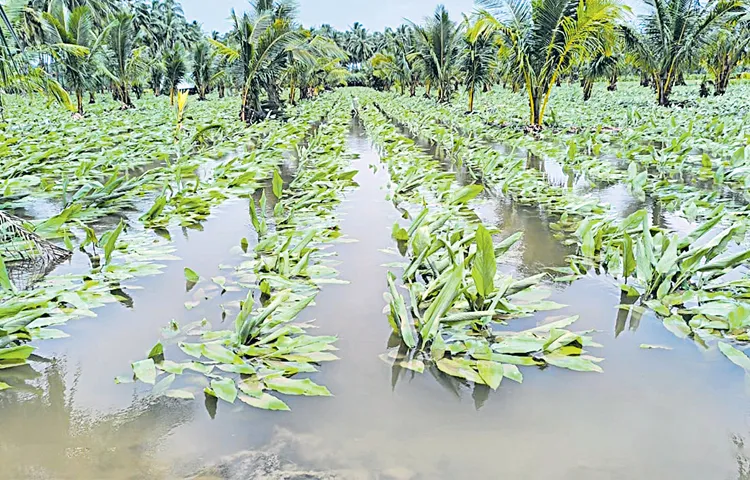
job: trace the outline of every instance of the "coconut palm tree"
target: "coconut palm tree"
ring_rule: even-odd
[[[213,74],[215,53],[206,41],[202,41],[197,43],[192,56],[192,76],[199,96],[199,100],[205,100]]]
[[[359,65],[366,61],[372,56],[375,51],[371,43],[367,29],[359,22],[355,22],[348,33],[347,38],[347,50],[351,61]]]
[[[240,115],[242,120],[250,123],[263,119],[270,113],[281,109],[281,100],[279,96],[280,82],[291,63],[300,62],[312,65],[320,58],[332,54],[331,50],[335,44],[320,37],[311,37],[309,32],[297,27],[294,23],[295,10],[292,3],[282,1],[273,5],[270,1],[256,3],[254,12],[237,15],[233,10],[231,15],[234,25],[228,41],[223,43],[213,39],[208,40],[217,48],[219,54],[237,67],[242,86],[242,105]],[[267,99],[266,109],[261,104],[261,96],[265,92]]]
[[[495,46],[495,36],[488,23],[478,20],[472,23],[468,17],[464,16],[465,28],[463,38],[464,46],[460,61],[460,69],[464,75],[464,84],[469,96],[468,112],[473,112],[475,95],[477,88],[483,88],[491,85],[492,75],[492,67],[494,58],[497,54]]]
[[[83,116],[83,93],[91,84],[91,80],[96,69],[96,57],[103,43],[105,31],[98,35],[93,30],[93,17],[89,6],[79,6],[70,11],[62,0],[56,0],[49,4],[49,10],[43,13],[42,17],[45,28],[45,37],[50,53],[63,67],[66,80],[75,93],[77,105],[77,113]]]
[[[413,33],[409,25],[400,25],[396,31],[389,30],[385,36],[386,40],[384,48],[377,52],[370,61],[373,68],[373,75],[387,82],[398,84],[402,95],[408,86],[411,96],[415,95],[420,73],[417,67],[417,58],[415,54],[415,46]]]
[[[413,55],[422,71],[429,88],[433,87],[437,89],[438,101],[447,101],[452,91],[451,83],[458,71],[461,48],[461,25],[451,20],[447,11],[443,5],[438,5],[432,18],[428,18],[424,27],[411,22],[414,33],[415,51]]]
[[[560,77],[574,66],[582,63],[601,50],[603,39],[614,36],[616,21],[622,16],[622,8],[616,0],[510,0],[504,2],[498,0],[479,0],[484,9],[482,16],[500,35],[513,77],[510,81],[524,86],[529,100],[530,124],[541,127],[552,89]]]
[[[174,105],[174,100],[177,87],[181,81],[183,81],[187,72],[183,50],[179,45],[166,52],[164,56],[164,78],[170,93],[170,105]]]
[[[714,77],[714,95],[719,96],[725,93],[732,73],[738,65],[750,56],[750,24],[744,19],[735,23],[726,29],[718,29],[707,42],[701,56],[706,69]]]
[[[120,12],[115,17],[107,36],[108,63],[101,69],[113,82],[115,95],[122,103],[123,108],[134,108],[130,96],[130,90],[147,66],[145,57],[146,47],[135,48],[136,34],[133,15],[128,13]]]
[[[24,49],[25,43],[14,28],[11,17],[0,4],[0,118],[4,118],[4,111],[2,99],[2,93],[6,90],[41,93],[46,93],[55,100],[63,104],[70,110],[75,110],[70,101],[68,94],[56,80],[52,79],[42,68],[31,68]]]
[[[591,97],[594,83],[597,79],[607,77],[612,78],[616,78],[616,72],[620,59],[615,53],[603,51],[597,54],[582,67],[581,72],[581,82],[583,89],[583,100],[588,101]]]
[[[629,49],[629,56],[635,67],[645,72],[650,76],[656,91],[658,105],[669,106],[672,88],[685,67],[706,44],[715,28],[723,25],[741,11],[741,3],[737,0],[709,0],[704,6],[700,3],[682,0],[646,0],[647,4],[653,8],[653,12],[641,17],[640,31],[624,25],[623,29],[624,37]]]

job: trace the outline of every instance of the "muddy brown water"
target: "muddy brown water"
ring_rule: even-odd
[[[748,391],[742,372],[715,350],[704,352],[692,342],[676,339],[651,314],[634,319],[617,311],[621,298],[618,287],[607,277],[588,276],[567,287],[551,286],[553,300],[570,306],[553,314],[579,314],[576,329],[595,329],[594,338],[604,346],[590,353],[605,358],[602,375],[555,369],[523,368],[524,384],[505,381],[495,393],[431,373],[396,372],[379,358],[389,344],[390,328],[383,314],[386,268],[381,265],[398,259],[380,250],[394,247],[389,230],[400,215],[385,198],[388,175],[381,164],[375,173],[367,166],[379,163],[379,156],[355,123],[347,145],[361,157],[353,162],[360,188],[350,192],[339,210],[342,233],[359,242],[336,245],[340,276],[350,284],[326,286],[302,319],[316,319],[321,334],[337,334],[340,360],[323,365],[313,380],[329,387],[334,398],[285,398],[293,411],[278,414],[220,402],[213,416],[201,398],[193,402],[147,398],[148,387],[113,384],[114,377],[128,372],[130,362],[143,358],[159,337],[160,330],[172,317],[183,324],[206,317],[218,324],[218,298],[187,312],[183,305],[195,292],[186,293],[182,268],[188,266],[207,278],[223,273],[217,266],[241,262],[236,246],[243,237],[252,237],[246,201],[232,200],[219,207],[200,231],[173,229],[172,236],[180,261],[167,262],[163,275],[137,280],[138,289],[128,289],[133,305],[114,304],[97,310],[97,317],[72,321],[64,328],[72,337],[38,343],[36,362],[27,367],[0,372],[0,379],[26,380],[26,387],[0,392],[0,479],[184,479],[217,462],[232,463],[269,448],[304,471],[331,472],[341,478],[384,479],[542,479],[747,479],[743,438],[750,438]],[[567,253],[550,235],[537,211],[515,209],[496,199],[487,199],[482,218],[499,226],[505,236],[522,229],[526,233],[519,256],[504,258],[505,267],[521,276],[559,263]],[[324,478],[313,476],[273,476],[272,462],[251,470],[219,469],[231,478]],[[545,318],[541,316],[512,322],[511,328],[529,328]],[[640,350],[641,343],[669,346],[674,350]]]

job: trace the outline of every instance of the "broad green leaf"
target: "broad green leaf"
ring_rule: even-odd
[[[184,270],[184,274],[186,281],[186,291],[190,291],[200,280],[200,276],[193,270],[185,266]]]
[[[678,242],[678,235],[674,235],[668,240],[664,239],[669,242],[666,251],[663,253],[656,266],[656,271],[661,274],[666,274],[674,268],[677,262],[678,254],[677,250]]]
[[[163,346],[159,341],[150,351],[147,358],[152,359],[154,359],[158,357],[163,356],[164,353]]]
[[[156,370],[154,360],[149,358],[149,359],[139,361],[132,364],[132,368],[137,379],[145,383],[153,385],[155,384],[156,376]]]
[[[472,184],[463,187],[451,194],[447,202],[450,206],[451,205],[463,204],[477,197],[485,188],[481,185]]]
[[[726,343],[722,342],[718,342],[718,347],[721,352],[733,363],[743,368],[746,372],[750,373],[750,358],[743,352]]]
[[[685,321],[681,316],[677,315],[673,315],[666,318],[663,321],[664,326],[671,332],[679,338],[683,339],[688,337],[692,332],[691,328],[687,325]]]
[[[397,222],[393,224],[392,233],[392,239],[399,241],[408,241],[409,237],[408,233],[404,228],[400,227]]]
[[[503,364],[503,375],[508,378],[518,383],[522,383],[523,377],[520,371],[516,365],[512,364]]]
[[[462,262],[455,265],[452,269],[445,284],[438,295],[425,312],[423,319],[423,325],[420,332],[423,345],[432,340],[438,332],[440,324],[440,320],[451,307],[460,293],[460,289],[463,278],[463,267]]]
[[[277,199],[281,199],[282,195],[283,187],[283,180],[278,170],[279,169],[274,169],[272,184],[273,193]]]
[[[11,281],[2,255],[0,255],[0,288],[7,291],[11,292],[15,290],[12,281]]]
[[[729,324],[731,330],[736,330],[741,328],[746,327],[750,324],[750,307],[745,304],[739,304],[731,311],[727,317]]]
[[[240,400],[249,405],[254,407],[268,410],[283,411],[290,411],[289,407],[281,400],[269,394],[264,392],[257,398],[242,394],[238,395]]]
[[[35,348],[28,345],[24,345],[20,346],[5,348],[0,348],[0,360],[24,360],[28,359],[33,352]]]
[[[211,379],[211,388],[217,397],[229,403],[233,403],[237,397],[237,389],[234,380],[227,378],[223,378],[219,379]]]
[[[309,379],[296,379],[279,376],[264,379],[264,383],[268,388],[283,394],[293,395],[316,396],[331,396],[330,391],[325,387],[316,384]]]
[[[462,378],[477,383],[483,384],[485,383],[481,376],[475,370],[468,366],[454,360],[445,358],[442,358],[436,362],[438,369],[444,373],[450,376]]]
[[[584,372],[602,372],[602,369],[595,362],[593,357],[581,356],[568,356],[555,353],[551,353],[543,356],[543,358],[548,364],[567,369]]]
[[[404,298],[397,290],[395,283],[395,276],[388,271],[387,278],[391,299],[390,307],[391,313],[398,328],[398,331],[407,347],[412,348],[416,347],[417,343],[417,333],[413,323],[411,317],[406,308]]]
[[[217,344],[204,344],[202,350],[203,356],[221,363],[232,364],[237,362],[239,358],[236,354],[228,349]]]
[[[116,247],[116,243],[124,227],[124,222],[125,221],[121,220],[117,227],[112,231],[108,234],[106,242],[104,246],[104,264],[107,265],[110,263],[112,255]]]
[[[483,298],[487,298],[494,292],[494,278],[496,273],[497,267],[492,237],[484,226],[480,226],[476,232],[475,239],[477,250],[473,260],[472,271],[471,273],[477,289],[477,293]]]
[[[504,375],[504,366],[500,363],[489,361],[481,360],[477,362],[477,369],[479,374],[487,385],[494,390],[498,388]]]
[[[520,335],[507,337],[492,345],[492,349],[497,353],[504,354],[524,354],[541,351],[547,342],[547,339],[529,335]]]

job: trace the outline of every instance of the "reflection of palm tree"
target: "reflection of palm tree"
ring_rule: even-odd
[[[101,415],[77,409],[74,403],[79,372],[74,373],[72,385],[66,385],[65,361],[54,359],[38,371],[28,366],[0,372],[0,380],[14,386],[0,394],[0,422],[3,426],[3,433],[0,437],[0,462],[3,466],[1,478],[26,478],[37,476],[44,478],[84,479],[107,478],[149,478],[160,477],[167,473],[165,468],[154,464],[154,459],[145,453],[178,426],[190,420],[192,410],[188,404],[177,404],[167,399],[151,402],[136,401],[123,410]]]

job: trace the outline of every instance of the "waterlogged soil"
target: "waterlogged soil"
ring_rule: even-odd
[[[339,208],[342,234],[356,242],[336,244],[338,270],[346,285],[326,285],[301,320],[315,319],[321,334],[338,335],[339,361],[326,364],[311,378],[330,389],[334,397],[284,397],[292,412],[265,412],[239,404],[148,398],[142,386],[114,384],[114,377],[128,372],[130,362],[144,357],[170,318],[183,324],[206,317],[215,324],[221,320],[218,297],[188,311],[183,304],[206,292],[185,292],[183,267],[190,267],[206,278],[222,274],[219,265],[240,263],[239,239],[253,237],[246,200],[231,200],[216,209],[201,231],[176,229],[170,231],[179,261],[166,262],[163,274],[137,281],[138,289],[126,289],[128,300],[97,310],[98,317],[76,320],[65,327],[70,338],[39,343],[35,363],[0,373],[0,379],[26,380],[27,387],[0,392],[0,479],[161,479],[184,478],[217,479],[495,479],[749,479],[744,439],[750,437],[747,389],[742,372],[715,351],[704,353],[694,342],[678,340],[653,315],[632,315],[615,307],[625,302],[616,283],[593,274],[568,285],[550,285],[553,300],[569,306],[553,315],[581,315],[575,328],[597,330],[593,337],[604,346],[592,353],[605,358],[602,374],[525,368],[523,385],[505,381],[495,393],[484,386],[471,387],[428,368],[423,375],[391,367],[379,357],[390,344],[390,328],[383,313],[387,263],[399,261],[389,230],[400,214],[386,198],[388,175],[359,125],[353,121],[347,148],[360,155],[353,163],[359,185]],[[475,208],[482,219],[500,229],[502,237],[523,230],[525,239],[502,259],[502,267],[520,277],[563,265],[570,251],[554,238],[541,211],[516,206],[499,196],[485,196]],[[631,198],[613,191],[602,196],[624,215],[643,205],[631,205]],[[513,330],[528,329],[546,318],[542,315],[512,322]],[[63,269],[85,268],[87,260],[78,254]],[[640,344],[660,345],[673,350],[641,350]]]

